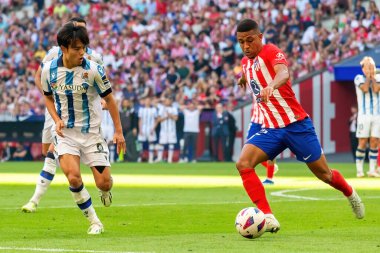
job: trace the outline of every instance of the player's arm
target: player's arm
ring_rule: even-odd
[[[371,80],[371,78],[367,78],[367,76],[363,84],[358,87],[365,93],[367,93],[369,91]]]
[[[126,151],[126,146],[121,124],[120,117],[116,102],[112,94],[113,93],[108,93],[107,95],[103,97],[104,101],[106,102],[107,106],[108,109],[114,124],[115,131],[113,139],[113,143],[117,144],[117,153],[119,154],[121,151],[124,152]]]
[[[376,93],[380,92],[380,74],[374,74],[372,77],[372,88],[375,93]]]
[[[42,88],[45,99],[45,105],[49,113],[54,121],[56,125],[56,132],[59,136],[64,137],[62,130],[64,127],[64,123],[59,116],[56,110],[53,97],[53,94],[48,77],[49,73],[49,72],[47,67],[41,70],[40,81],[41,88]]]
[[[269,97],[272,96],[274,90],[279,88],[285,84],[286,84],[290,77],[289,70],[288,72],[288,67],[284,64],[277,64],[275,65],[274,66],[274,70],[276,74],[272,82],[268,84],[268,86],[263,89],[262,88],[261,95],[262,97],[264,102],[265,102],[269,101]]]
[[[171,120],[177,121],[178,119],[178,113],[176,114],[168,114],[168,118],[173,119]]]
[[[126,146],[121,124],[120,116],[117,105],[112,93],[111,85],[105,74],[105,70],[102,66],[95,63],[95,66],[91,64],[92,73],[94,73],[94,81],[93,83],[100,96],[105,102],[111,116],[114,125],[115,131],[113,139],[113,143],[117,145],[117,153],[124,152],[126,151]]]
[[[247,84],[247,81],[244,73],[244,71],[238,81],[238,86],[242,87],[240,88],[245,88]]]

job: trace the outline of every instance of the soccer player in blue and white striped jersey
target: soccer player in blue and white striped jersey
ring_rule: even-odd
[[[158,115],[157,112],[157,108],[151,104],[152,97],[145,97],[144,100],[144,106],[140,108],[138,113],[139,123],[138,122],[139,130],[138,141],[143,143],[143,147],[148,146],[149,150],[149,155],[148,162],[151,163],[153,162],[154,148],[154,144],[157,139],[155,128],[156,130],[156,120]]]
[[[160,123],[159,145],[162,145],[168,146],[168,160],[167,158],[168,163],[172,163],[173,159],[174,147],[177,142],[176,123],[178,119],[178,110],[172,103],[173,101],[171,97],[164,97],[164,105],[159,109],[157,122],[156,124]],[[162,161],[163,155],[163,146],[158,148],[158,155],[157,162]]]
[[[45,157],[44,165],[40,173],[39,177],[37,181],[35,190],[31,198],[28,203],[22,206],[21,210],[28,213],[35,212],[39,203],[41,199],[47,191],[55,175],[56,171],[56,165],[52,135],[51,133],[54,122],[47,110],[45,112],[45,119],[44,126],[42,134],[42,153]],[[42,61],[42,65],[47,62],[62,56],[62,51],[60,47],[55,46],[49,50],[47,54]],[[86,51],[84,57],[90,60],[92,60],[101,65],[103,65],[102,56],[90,48],[86,47]],[[41,78],[41,65],[37,71],[35,75],[35,83],[42,93]],[[82,18],[78,17],[74,17],[68,22],[73,22],[77,25],[85,27],[87,22]],[[100,190],[100,196],[103,202],[110,196],[104,196]]]
[[[372,57],[364,57],[360,64],[361,64],[364,75],[357,75],[354,80],[356,90],[358,106],[358,110],[357,129],[356,136],[359,140],[358,146],[356,152],[356,159],[357,177],[363,177],[364,175],[363,169],[364,163],[364,159],[369,137],[369,166],[368,177],[380,177],[380,173],[376,172],[378,151],[378,141],[380,137],[380,74],[376,74],[376,66]]]
[[[115,126],[115,133],[113,139],[117,146],[117,153],[126,151],[117,105],[113,96],[111,86],[105,74],[104,68],[100,65],[84,58],[85,49],[89,42],[89,38],[86,29],[82,26],[78,26],[72,21],[62,27],[58,33],[57,40],[63,54],[58,58],[48,62],[42,67],[41,82],[45,97],[46,106],[56,125],[54,140],[56,152],[58,153],[60,165],[70,184],[70,190],[77,204],[91,224],[87,234],[101,234],[104,230],[103,225],[97,216],[89,194],[83,184],[80,171],[80,160],[85,164],[91,167],[97,188],[105,192],[109,192],[112,186],[112,178],[110,172],[110,164],[108,160],[108,148],[103,138],[100,130],[101,118],[101,113],[100,97],[104,98]]]

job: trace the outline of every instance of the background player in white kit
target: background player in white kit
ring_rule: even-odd
[[[149,163],[153,163],[154,150],[154,146],[157,139],[156,133],[155,130],[156,124],[155,126],[156,119],[158,115],[157,112],[157,108],[152,105],[152,98],[148,97],[147,96],[144,100],[144,106],[139,109],[138,116],[139,119],[138,124],[139,130],[138,141],[143,143],[148,143],[149,155]]]
[[[47,191],[55,175],[56,171],[56,164],[54,152],[54,148],[52,136],[52,129],[54,122],[47,110],[45,110],[45,119],[43,131],[42,136],[42,154],[46,157],[44,161],[44,165],[40,173],[40,175],[37,181],[35,190],[33,195],[27,204],[23,205],[21,210],[28,213],[35,212],[40,201],[43,196]],[[54,46],[49,50],[47,54],[42,61],[42,65],[47,62],[57,58],[62,55],[62,51],[59,46]],[[103,65],[102,56],[93,50],[87,47],[84,57],[90,60],[94,61],[100,65]],[[41,76],[41,65],[37,71],[35,75],[35,83],[42,93]],[[77,17],[70,19],[69,23],[70,22],[76,22],[76,24],[85,27],[87,22],[84,19]],[[100,196],[103,198],[107,196]]]
[[[374,60],[370,57],[364,57],[360,64],[361,64],[364,75],[357,75],[354,80],[356,89],[358,107],[357,130],[356,135],[359,140],[359,143],[356,152],[356,159],[357,177],[363,177],[364,175],[363,169],[364,159],[369,137],[369,166],[368,177],[380,177],[380,173],[376,172],[378,151],[378,140],[380,137],[380,74],[376,74],[376,66]]]
[[[168,163],[172,163],[173,161],[174,146],[177,142],[176,126],[176,122],[178,119],[178,109],[172,105],[173,101],[172,97],[164,97],[164,105],[159,109],[158,116],[156,123],[156,125],[160,124],[159,143],[162,146],[158,150],[158,156],[156,162],[162,161],[163,157],[163,145],[168,145]]]
[[[46,101],[46,106],[56,125],[54,140],[61,167],[69,182],[72,194],[76,203],[90,223],[88,234],[101,234],[104,230],[103,225],[97,216],[90,196],[83,184],[80,171],[80,159],[85,164],[91,167],[97,188],[108,194],[112,186],[112,178],[110,172],[110,164],[108,158],[108,148],[102,136],[100,129],[102,109],[100,103],[100,96],[105,100],[115,126],[114,142],[117,146],[117,153],[122,152],[126,149],[117,106],[113,96],[111,86],[105,74],[104,67],[84,58],[86,47],[89,43],[89,39],[86,29],[82,26],[78,26],[72,21],[62,27],[58,33],[57,40],[63,54],[58,58],[46,63],[42,68],[41,81]]]

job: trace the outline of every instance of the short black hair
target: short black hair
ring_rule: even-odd
[[[77,40],[80,40],[86,47],[89,43],[89,37],[86,28],[82,26],[78,26],[73,23],[74,22],[69,22],[64,25],[59,31],[57,37],[57,42],[59,46],[63,46],[67,48],[71,45]]]
[[[86,21],[84,21],[86,20],[80,17],[74,17],[70,19],[69,22],[76,22],[85,23],[87,25]]]
[[[257,22],[251,19],[245,19],[241,21],[240,21],[237,27],[237,32],[247,32],[253,30],[257,30],[259,29],[258,24]]]

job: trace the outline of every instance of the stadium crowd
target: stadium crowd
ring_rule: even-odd
[[[357,0],[262,0],[258,1],[240,0],[192,0],[170,1],[165,0],[95,1],[82,1],[52,0],[50,5],[45,4],[43,0],[35,1],[27,0],[23,1],[1,0],[0,19],[0,121],[15,117],[19,120],[44,114],[44,100],[34,83],[34,74],[48,50],[56,44],[56,30],[72,17],[81,16],[87,21],[87,26],[90,36],[90,48],[102,54],[107,74],[113,86],[114,94],[122,108],[123,103],[131,104],[136,111],[145,97],[172,97],[177,108],[183,108],[189,100],[205,108],[213,108],[219,103],[232,107],[250,98],[235,85],[241,73],[240,61],[242,53],[236,40],[236,23],[243,18],[252,18],[258,21],[264,36],[265,43],[271,42],[277,45],[287,54],[292,78],[297,79],[311,72],[326,68],[331,69],[333,64],[380,43],[380,13],[374,1],[365,1],[368,8],[363,7],[363,1]],[[33,7],[32,16],[25,13],[21,19],[16,13],[22,11],[25,6]],[[331,30],[321,24],[324,19],[334,20]]]

